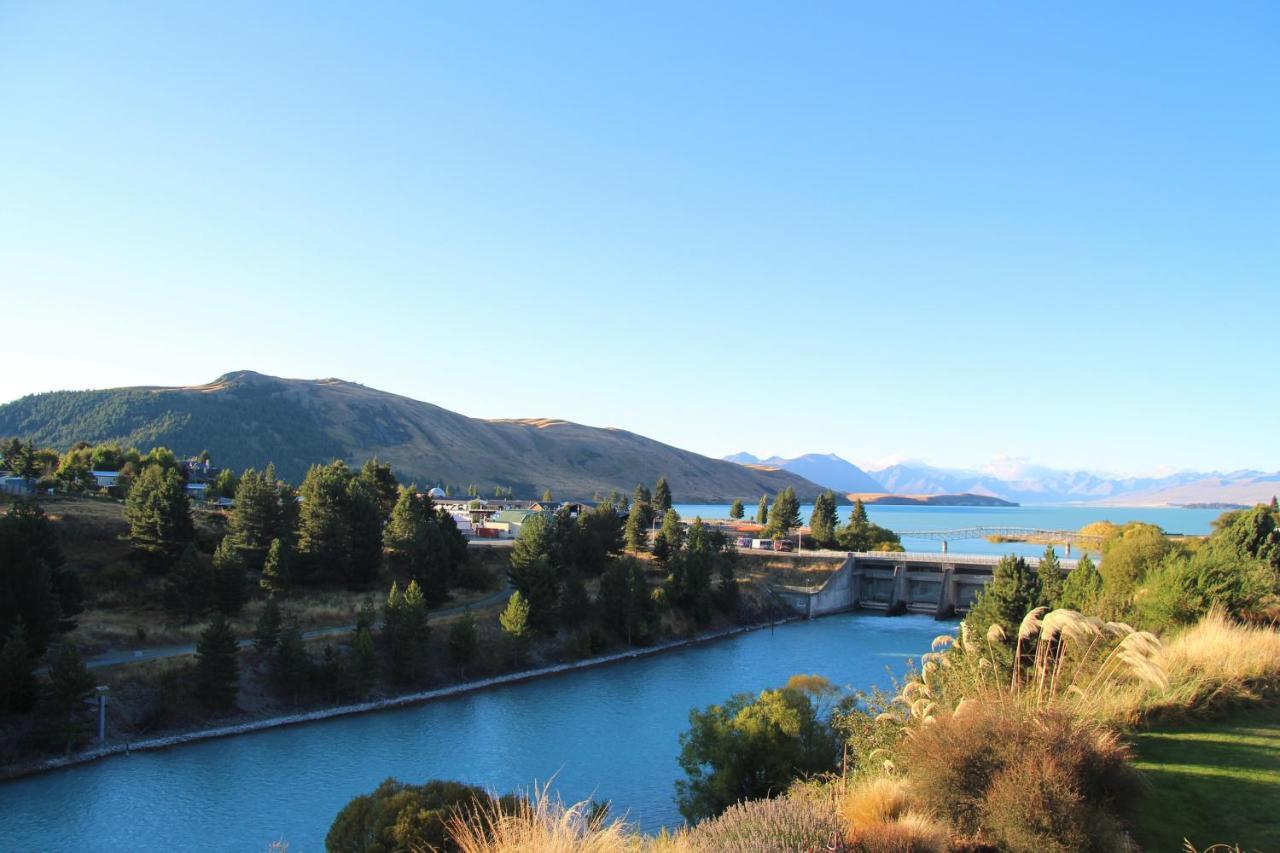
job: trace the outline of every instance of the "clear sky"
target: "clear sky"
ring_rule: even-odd
[[[21,3],[0,4],[0,310],[4,323],[0,400],[51,389],[204,382],[235,368],[306,378],[339,376],[481,417],[547,416],[628,429],[708,454],[836,452],[862,464],[903,455],[946,465],[975,465],[1002,454],[1056,466],[1132,472],[1163,468],[1280,468],[1280,4],[1260,3],[723,3]]]

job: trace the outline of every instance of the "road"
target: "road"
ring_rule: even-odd
[[[189,644],[105,653],[85,660],[88,669],[98,669],[139,662],[194,655],[196,648],[194,644]],[[511,589],[508,587],[469,604],[458,605],[431,611],[428,618],[434,620],[458,614],[469,608],[480,609],[505,602],[510,595]],[[354,624],[330,627],[303,632],[304,640],[351,633],[356,628]],[[253,645],[253,639],[243,639],[237,642],[242,649]]]

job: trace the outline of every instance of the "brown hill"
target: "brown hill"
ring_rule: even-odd
[[[677,501],[696,503],[748,499],[792,485],[802,501],[812,500],[822,488],[787,471],[753,469],[686,451],[620,429],[591,427],[554,419],[483,420],[468,417],[437,406],[337,379],[299,380],[238,371],[204,385],[171,388],[151,387],[55,392],[25,397],[0,407],[0,436],[15,435],[62,449],[77,441],[116,441],[145,449],[165,444],[183,455],[209,450],[217,464],[240,468],[274,462],[282,475],[297,481],[311,464],[341,457],[354,465],[373,455],[391,463],[402,480],[423,483],[477,484],[486,495],[499,485],[513,487],[517,495],[534,496],[549,487],[557,498],[586,498],[615,489],[629,493],[638,482],[651,486],[659,476],[666,476]]]

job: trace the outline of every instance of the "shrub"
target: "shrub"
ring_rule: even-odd
[[[700,853],[762,853],[832,849],[843,835],[841,822],[830,802],[814,798],[788,796],[769,800],[749,800],[731,806],[721,815],[698,824],[688,835],[689,848]]]
[[[490,798],[483,790],[454,781],[433,780],[421,785],[410,785],[388,778],[371,793],[354,798],[337,815],[326,837],[325,846],[330,853],[377,853],[416,849],[436,849],[455,851],[459,849],[451,840],[446,827],[457,808],[472,808],[476,803],[489,804]]]
[[[970,836],[986,831],[994,833],[1005,850],[1114,850],[1123,848],[1124,836],[1117,829],[1119,817],[1135,803],[1141,791],[1140,778],[1130,764],[1128,750],[1110,731],[1061,709],[1030,707],[1016,703],[983,703],[965,707],[964,714],[937,714],[933,723],[915,726],[902,752],[902,761],[913,790],[924,806],[949,817],[955,830]]]
[[[567,806],[550,795],[546,787],[535,787],[530,797],[505,797],[501,799],[473,800],[471,804],[455,810],[446,825],[450,846],[445,849],[471,853],[531,853],[613,853],[631,846],[634,839],[625,823],[608,820],[602,808],[592,801],[583,801]]]

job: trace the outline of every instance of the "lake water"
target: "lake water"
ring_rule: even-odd
[[[941,543],[936,540],[911,537],[910,531],[961,529],[973,527],[1022,527],[1052,530],[1077,530],[1089,523],[1106,520],[1118,523],[1137,521],[1158,525],[1167,532],[1194,535],[1209,534],[1213,522],[1223,510],[1155,507],[1020,506],[1016,507],[938,507],[873,505],[867,507],[869,519],[900,534],[904,548],[910,551],[936,552],[941,550]],[[982,538],[951,540],[949,550],[953,553],[1041,555],[1045,546],[1023,543],[991,543]],[[681,504],[674,507],[684,518],[728,518],[729,504]],[[812,505],[803,505],[800,515],[806,524],[812,511]],[[744,507],[747,519],[754,518],[756,506],[752,504]],[[850,507],[838,507],[838,513],[842,521],[847,518]]]
[[[849,688],[887,686],[907,660],[928,651],[933,637],[953,627],[925,617],[846,614],[754,631],[737,637],[621,663],[396,710],[336,719],[110,759],[0,785],[0,850],[133,851],[183,849],[261,851],[273,840],[288,840],[291,853],[321,852],[327,827],[344,803],[390,776],[417,783],[432,778],[459,779],[503,792],[550,779],[566,800],[607,799],[647,830],[681,822],[673,800],[680,732],[687,728],[689,709],[722,701],[734,693],[779,686],[793,673],[818,672]]]

